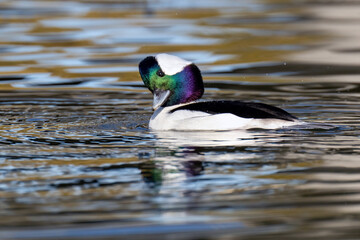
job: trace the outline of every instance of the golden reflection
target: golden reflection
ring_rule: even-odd
[[[93,1],[85,0],[63,1],[18,1],[6,0],[0,2],[0,202],[0,239],[29,238],[23,231],[23,227],[57,228],[64,225],[65,231],[81,226],[81,234],[99,224],[116,224],[116,230],[133,225],[184,223],[196,227],[199,223],[218,222],[235,222],[243,224],[246,231],[227,232],[218,239],[261,238],[278,239],[296,236],[304,239],[326,233],[339,239],[356,238],[357,225],[352,225],[359,217],[358,199],[359,141],[358,116],[359,104],[358,19],[359,4],[341,5],[341,0],[330,4],[314,1],[263,0],[257,1]],[[137,67],[143,57],[168,51],[197,63],[204,74],[207,98],[252,100],[282,105],[301,118],[334,124],[335,128],[314,130],[308,129],[270,131],[204,132],[150,132],[146,126],[151,113],[151,96],[141,83]],[[205,231],[203,239],[216,238]],[[3,230],[9,231],[11,238],[3,235]],[[50,236],[69,239],[74,236]]]
[[[294,31],[292,27],[281,23],[258,21],[276,16],[294,16],[305,14],[305,10],[293,7],[287,8],[284,12],[269,8],[268,10],[260,12],[243,11],[239,8],[239,13],[234,12],[227,15],[213,8],[186,10],[162,9],[155,11],[154,15],[148,16],[145,9],[133,9],[129,11],[106,11],[101,8],[96,9],[92,8],[88,11],[75,17],[80,23],[77,27],[73,27],[69,24],[62,24],[62,20],[68,18],[66,14],[43,16],[33,16],[25,22],[32,27],[24,33],[26,37],[34,40],[23,41],[21,35],[14,41],[0,41],[1,45],[30,46],[41,46],[45,49],[33,53],[65,53],[63,62],[74,59],[81,59],[75,66],[66,66],[55,62],[61,59],[50,59],[55,64],[48,64],[40,59],[26,61],[22,60],[7,61],[0,58],[0,66],[26,66],[25,70],[4,72],[2,74],[28,74],[46,72],[61,79],[95,77],[116,77],[120,82],[127,81],[139,81],[138,72],[92,72],[71,73],[67,70],[78,67],[89,70],[99,66],[85,61],[89,59],[95,59],[103,61],[100,67],[110,67],[123,66],[123,63],[111,63],[111,61],[129,57],[134,54],[154,54],[161,52],[207,51],[216,54],[225,54],[231,57],[214,61],[205,65],[222,65],[253,62],[276,61],[286,61],[287,54],[299,52],[295,50],[277,50],[263,48],[267,46],[280,45],[312,45],[323,40],[324,35],[316,34],[306,34],[302,32]],[[177,23],[172,27],[165,19],[179,20],[184,21],[183,32],[170,33],[169,37],[177,33],[179,37],[189,38],[190,42],[195,38],[216,40],[207,44],[171,43],[164,44],[166,29],[170,30],[182,25]],[[99,51],[95,52],[71,53],[71,48],[101,48],[105,46],[111,48],[133,46],[140,46],[139,50],[128,53],[107,53]],[[136,44],[137,37],[147,32],[162,44],[154,43],[149,44],[141,42]],[[112,25],[104,25],[101,21],[105,19],[119,21],[119,27],[122,31],[111,32]],[[135,29],[139,34],[128,37],[136,42],[127,42],[127,32],[132,33]],[[114,37],[114,42],[101,44],[102,40],[108,37]],[[7,53],[2,57],[12,56],[21,58],[21,53]],[[17,18],[5,19],[14,23],[26,23]],[[93,37],[75,39],[83,34],[96,35]],[[243,81],[243,78],[235,78],[234,81]],[[136,67],[137,63],[133,63],[128,66]],[[89,21],[94,21],[95,26],[91,25]],[[252,76],[245,80],[252,81]],[[62,50],[66,47],[70,52]],[[59,40],[55,39],[58,33]],[[273,79],[266,79],[267,82]],[[143,3],[144,8],[147,3]],[[160,37],[156,37],[158,32]],[[65,38],[60,34],[65,34]],[[47,39],[47,35],[52,37]]]

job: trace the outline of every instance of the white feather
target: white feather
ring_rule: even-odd
[[[165,53],[163,53],[156,55],[156,57],[155,57],[159,65],[163,72],[167,75],[173,75],[177,73],[182,71],[185,67],[193,63],[188,61],[187,61],[176,56],[167,54]]]
[[[247,129],[256,128],[269,129],[273,129],[292,126],[302,124],[303,122],[295,120],[296,121],[289,121],[278,119],[271,119],[273,118],[265,119],[242,118],[230,113],[216,114],[210,114],[200,111],[178,110],[173,113],[169,113],[173,109],[179,107],[179,105],[156,109],[150,120],[149,127],[153,130],[179,130],[183,131],[198,130],[224,130]]]

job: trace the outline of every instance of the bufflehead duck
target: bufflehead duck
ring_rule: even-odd
[[[271,129],[286,127],[294,125],[299,125],[301,122],[296,117],[281,109],[273,106],[262,103],[247,102],[239,101],[198,101],[202,96],[204,92],[203,80],[199,68],[193,63],[172,55],[162,53],[155,56],[149,56],[142,60],[139,65],[139,69],[141,77],[145,85],[153,94],[153,108],[155,111],[150,120],[149,127],[153,130],[228,130],[258,128]]]

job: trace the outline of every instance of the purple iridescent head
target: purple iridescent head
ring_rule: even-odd
[[[142,60],[139,65],[139,69],[141,77],[145,85],[154,95],[153,109],[156,109],[160,107],[165,107],[183,103],[187,103],[199,99],[203,95],[204,89],[202,77],[200,71],[197,66],[192,63],[172,55],[162,53],[155,56],[157,57],[149,56]]]

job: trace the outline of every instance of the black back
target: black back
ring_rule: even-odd
[[[201,111],[206,113],[213,114],[230,113],[243,118],[254,118],[258,119],[265,118],[272,118],[285,120],[289,121],[293,121],[297,119],[296,117],[281,109],[273,106],[262,103],[247,102],[237,101],[208,101],[204,102],[198,102],[182,106],[174,109],[170,111],[172,113],[181,110]]]

